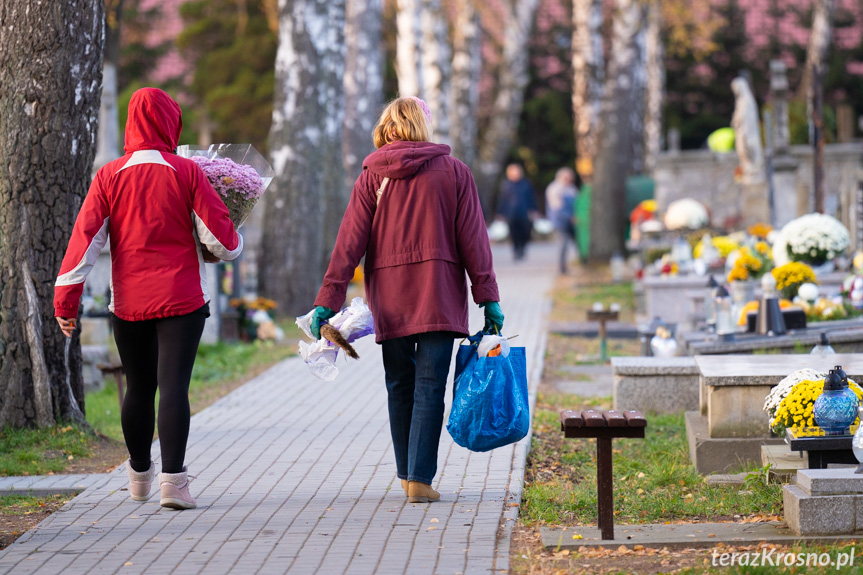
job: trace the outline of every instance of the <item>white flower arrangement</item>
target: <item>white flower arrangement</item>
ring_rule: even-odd
[[[848,231],[842,223],[827,214],[812,213],[800,217],[786,224],[781,233],[781,241],[777,241],[774,247],[774,255],[784,247],[787,257],[792,261],[799,261],[808,262],[819,265],[832,260],[846,250],[850,243],[850,236]]]
[[[823,380],[827,375],[807,368],[796,371],[783,379],[778,385],[773,388],[767,396],[762,409],[769,415],[769,429],[772,429],[775,422],[776,411],[784,398],[791,392],[795,385],[803,381]]]
[[[697,230],[702,228],[709,223],[709,216],[707,210],[704,205],[693,199],[685,198],[673,202],[669,205],[665,215],[664,222],[666,227],[670,230],[688,229]]]

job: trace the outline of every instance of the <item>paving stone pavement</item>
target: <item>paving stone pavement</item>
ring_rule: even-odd
[[[193,417],[186,459],[199,509],[179,512],[159,507],[157,485],[149,502],[137,503],[129,499],[124,467],[100,477],[72,501],[0,553],[0,573],[79,574],[307,573],[454,574],[508,573],[510,534],[518,511],[528,440],[487,453],[472,453],[454,444],[445,429],[442,434],[436,485],[442,501],[424,505],[407,504],[395,474],[379,346],[368,337],[357,344],[360,361],[341,365],[342,373],[334,383],[315,379],[299,359],[285,360]],[[512,344],[526,347],[532,406],[545,352],[546,324],[550,303],[546,296],[553,282],[556,255],[554,245],[531,245],[527,261],[514,265],[506,245],[494,250],[507,333],[520,336]],[[482,326],[481,310],[472,305],[471,327]],[[158,442],[153,447],[154,460],[159,455]]]
[[[57,494],[77,494],[107,479],[110,474],[55,475],[0,477],[0,494],[6,495],[15,494],[38,496]]]

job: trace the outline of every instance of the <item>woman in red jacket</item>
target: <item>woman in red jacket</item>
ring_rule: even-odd
[[[391,431],[398,475],[410,503],[439,500],[439,493],[430,486],[436,473],[438,446],[443,422],[445,389],[455,338],[469,334],[466,273],[470,277],[473,300],[485,309],[486,329],[502,329],[503,321],[489,243],[476,186],[467,166],[450,155],[450,147],[429,142],[432,118],[426,103],[416,98],[400,98],[387,105],[375,128],[373,138],[377,150],[365,159],[362,172],[354,186],[324,281],[316,299],[311,331],[318,337],[320,324],[333,315],[345,301],[347,286],[360,259],[365,255],[365,284],[367,297],[375,321],[376,341],[382,344]]]
[[[159,89],[145,88],[132,94],[125,134],[125,155],[98,170],[77,218],[55,287],[55,314],[65,336],[73,335],[85,279],[109,237],[111,254],[111,319],[116,343],[126,375],[127,388],[121,412],[122,427],[130,456],[127,466],[132,500],[147,501],[155,471],[150,455],[154,429],[154,401],[157,388],[160,392],[158,425],[162,459],[161,506],[179,509],[194,508],[196,504],[189,492],[185,455],[190,416],[188,390],[197,348],[210,310],[202,245],[219,259],[236,259],[243,247],[242,237],[235,231],[227,209],[197,164],[174,154],[182,128],[181,108],[169,95]]]

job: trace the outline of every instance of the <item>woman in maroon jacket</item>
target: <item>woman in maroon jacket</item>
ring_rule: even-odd
[[[400,98],[387,105],[375,128],[373,138],[377,150],[365,159],[362,172],[354,186],[324,281],[315,302],[312,331],[318,338],[320,325],[344,304],[348,284],[361,258],[365,255],[365,290],[375,321],[376,341],[382,345],[390,422],[398,475],[410,503],[422,503],[439,499],[439,493],[430,487],[436,472],[438,447],[444,415],[444,397],[455,338],[469,334],[466,274],[470,277],[473,300],[485,309],[486,330],[502,329],[503,321],[489,243],[475,183],[467,166],[450,155],[450,147],[431,143],[431,115],[424,101],[414,98]]]

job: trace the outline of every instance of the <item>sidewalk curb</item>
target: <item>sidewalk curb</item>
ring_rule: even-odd
[[[524,480],[526,469],[526,460],[530,450],[537,392],[542,376],[549,332],[549,320],[552,304],[551,299],[547,298],[545,304],[544,317],[539,347],[541,351],[537,353],[537,358],[528,380],[530,385],[529,394],[529,403],[531,426],[527,435],[516,445],[513,455],[512,467],[505,505],[499,528],[499,537],[492,569],[492,573],[509,574],[512,532],[518,519],[524,486]]]

